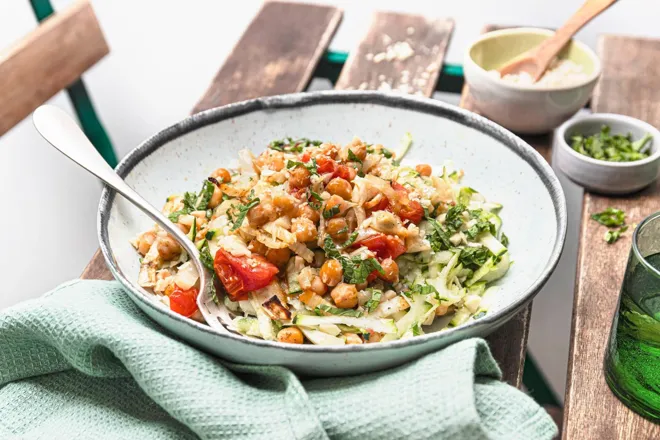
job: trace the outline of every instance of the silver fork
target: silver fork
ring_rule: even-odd
[[[218,305],[213,301],[211,293],[213,278],[201,261],[199,251],[191,240],[164,215],[130,187],[124,181],[105,161],[79,127],[65,112],[55,106],[45,105],[36,109],[33,115],[33,122],[37,130],[46,141],[74,162],[114,189],[126,199],[146,214],[167,232],[173,236],[187,253],[192,261],[199,275],[200,283],[200,292],[197,299],[198,306],[206,322],[213,328],[222,333],[229,334],[227,328],[234,329],[230,314],[222,302]]]

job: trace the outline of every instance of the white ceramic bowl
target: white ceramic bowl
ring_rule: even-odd
[[[583,81],[567,86],[539,86],[510,83],[492,75],[487,72],[498,68],[510,60],[532,48],[554,33],[550,30],[532,28],[513,28],[490,32],[483,35],[468,48],[464,58],[464,73],[466,81],[470,88],[470,93],[480,113],[508,129],[520,134],[537,134],[549,132],[571,117],[587,103],[601,72],[600,61],[592,50],[578,41],[572,40],[560,54],[560,59],[567,58],[582,66],[587,76]]]
[[[243,102],[199,113],[163,130],[130,152],[117,167],[118,173],[147,200],[160,208],[168,195],[194,189],[215,168],[232,164],[241,148],[248,147],[259,154],[271,140],[286,136],[307,137],[346,143],[356,136],[396,148],[405,132],[413,133],[414,143],[405,162],[424,162],[436,165],[436,171],[445,159],[451,159],[466,172],[464,183],[481,190],[487,199],[502,203],[503,228],[510,240],[510,252],[515,263],[499,284],[501,289],[493,306],[485,317],[453,329],[394,342],[329,347],[309,345],[293,345],[218,333],[209,327],[172,312],[136,283],[139,267],[138,256],[128,241],[153,224],[148,218],[109,188],[104,190],[99,209],[99,236],[102,252],[112,272],[140,308],[166,329],[197,346],[228,360],[250,364],[286,365],[301,373],[316,375],[340,375],[373,371],[397,365],[438,349],[461,339],[488,334],[508,320],[539,291],[555,267],[563,246],[566,230],[565,199],[558,180],[545,160],[525,142],[492,122],[475,114],[434,100],[373,92],[341,92],[334,91],[271,97]]]
[[[568,121],[558,128],[554,136],[553,161],[571,180],[591,191],[615,195],[631,193],[639,190],[647,186],[657,179],[660,165],[660,132],[654,127],[644,121],[623,115],[602,113],[604,114],[594,114]],[[649,158],[631,162],[611,162],[594,159],[574,151],[571,146],[571,137],[576,134],[590,135],[599,133],[603,125],[609,125],[613,134],[624,134],[631,133],[633,140],[638,140],[648,133],[652,135]]]

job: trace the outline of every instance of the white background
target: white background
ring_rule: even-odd
[[[186,116],[201,95],[260,5],[261,1],[163,0],[92,0],[112,53],[85,74],[84,79],[95,105],[120,157],[148,136]],[[100,185],[42,141],[27,119],[0,139],[0,196],[2,211],[0,218],[0,273],[2,277],[0,309],[41,294],[61,282],[79,275],[97,247],[95,221]],[[485,23],[558,27],[582,2],[577,0],[463,0],[421,1],[413,0],[325,1],[345,9],[343,22],[332,44],[332,49],[351,50],[365,31],[371,12],[376,9],[401,11],[454,18],[456,23],[447,58],[448,62],[461,63],[463,51]],[[563,397],[570,330],[579,213],[581,208],[581,190],[565,181],[569,210],[569,233],[563,258],[556,273],[535,301],[530,340],[531,349],[556,390]],[[598,34],[613,33],[660,37],[660,3],[655,0],[620,0],[617,4],[582,31],[577,38],[596,48]],[[0,5],[0,50],[9,46],[36,27],[36,22],[27,0],[1,0]],[[51,102],[71,112],[66,96],[60,93]],[[70,0],[59,0],[53,2],[56,10],[66,7]],[[604,322],[602,332],[609,331],[610,322]]]

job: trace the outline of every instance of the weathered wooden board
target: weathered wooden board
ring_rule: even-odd
[[[55,14],[47,19],[37,28],[13,46],[0,51],[0,119],[0,136],[26,117],[40,105],[77,80],[84,72],[110,52],[92,8],[88,0],[79,0],[61,12]]]
[[[316,66],[323,55],[341,19],[342,13],[336,7],[284,2],[266,2],[251,23],[222,66],[206,92],[194,108],[192,113],[247,99],[271,95],[303,91],[311,79]]]
[[[660,425],[654,424],[637,415],[623,405],[611,392],[605,381],[603,369],[603,362],[613,316],[617,307],[620,288],[631,243],[630,235],[609,246],[603,239],[606,228],[589,219],[590,215],[611,206],[626,210],[628,223],[637,223],[650,214],[660,210],[660,186],[656,184],[642,192],[628,197],[613,198],[585,193],[583,205],[573,316],[573,324],[564,415],[563,439],[660,439]],[[660,124],[660,40],[606,35],[599,41],[599,52],[602,64],[602,77],[594,92],[592,107],[595,112],[621,113],[645,120],[657,128]]]

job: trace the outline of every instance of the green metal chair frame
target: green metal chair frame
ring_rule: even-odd
[[[114,168],[118,162],[117,157],[110,140],[95,110],[83,81],[79,79],[67,88],[67,93],[76,113],[84,133],[88,136],[96,148],[110,166]],[[49,0],[30,0],[33,11],[37,19],[40,23],[55,12]]]

